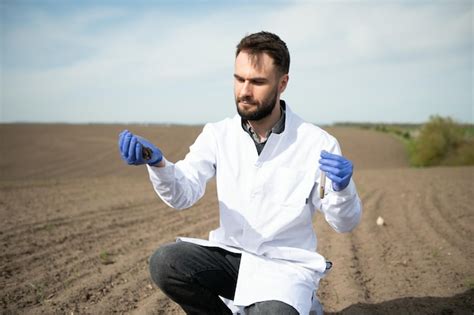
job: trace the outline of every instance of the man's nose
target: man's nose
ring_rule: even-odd
[[[242,85],[239,96],[242,97],[247,97],[252,95],[251,90],[251,86],[249,82],[247,81],[245,81]]]

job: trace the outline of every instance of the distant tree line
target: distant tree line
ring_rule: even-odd
[[[342,122],[334,124],[338,126],[357,127],[365,129],[370,129],[395,135],[403,141],[407,148],[411,164],[418,167],[442,165],[474,165],[474,124],[461,124],[448,117],[443,117],[435,115],[430,117],[429,121],[423,124],[371,123],[364,123]]]
[[[449,117],[431,116],[429,121],[421,127],[420,131],[417,137],[413,139],[409,147],[411,162],[414,166],[454,165],[474,165],[474,129],[473,125],[463,125],[456,122]]]

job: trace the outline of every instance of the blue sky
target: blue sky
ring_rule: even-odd
[[[292,59],[289,85],[282,97],[294,110],[308,121],[325,124],[342,121],[369,122],[424,122],[432,115],[450,116],[458,121],[473,123],[473,1],[196,1],[14,1],[4,0],[0,2],[1,25],[1,100],[0,117],[2,122],[115,122],[172,123],[193,124],[219,120],[236,114],[233,93],[233,71],[235,46],[242,37],[249,33],[265,30],[278,34],[288,45]]]

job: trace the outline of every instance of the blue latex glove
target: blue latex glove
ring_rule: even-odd
[[[332,186],[334,191],[340,191],[347,187],[350,181],[351,177],[353,173],[353,165],[351,161],[342,156],[333,154],[323,150],[321,153],[321,158],[319,161],[321,170],[326,172],[326,176],[332,181]]]
[[[147,140],[141,137],[137,136],[133,134],[127,130],[123,130],[119,135],[118,147],[122,158],[127,164],[132,165],[140,165],[144,164],[153,165],[158,164],[163,158],[162,152],[153,144]],[[143,155],[143,147],[149,148],[152,152],[150,160],[146,160]]]

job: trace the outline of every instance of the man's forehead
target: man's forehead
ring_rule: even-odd
[[[275,67],[272,58],[268,54],[264,53],[253,54],[243,51],[236,57],[235,66],[236,70],[239,68],[245,68],[245,70],[251,70],[247,68],[252,68],[252,70],[261,73],[270,73],[274,71]]]

